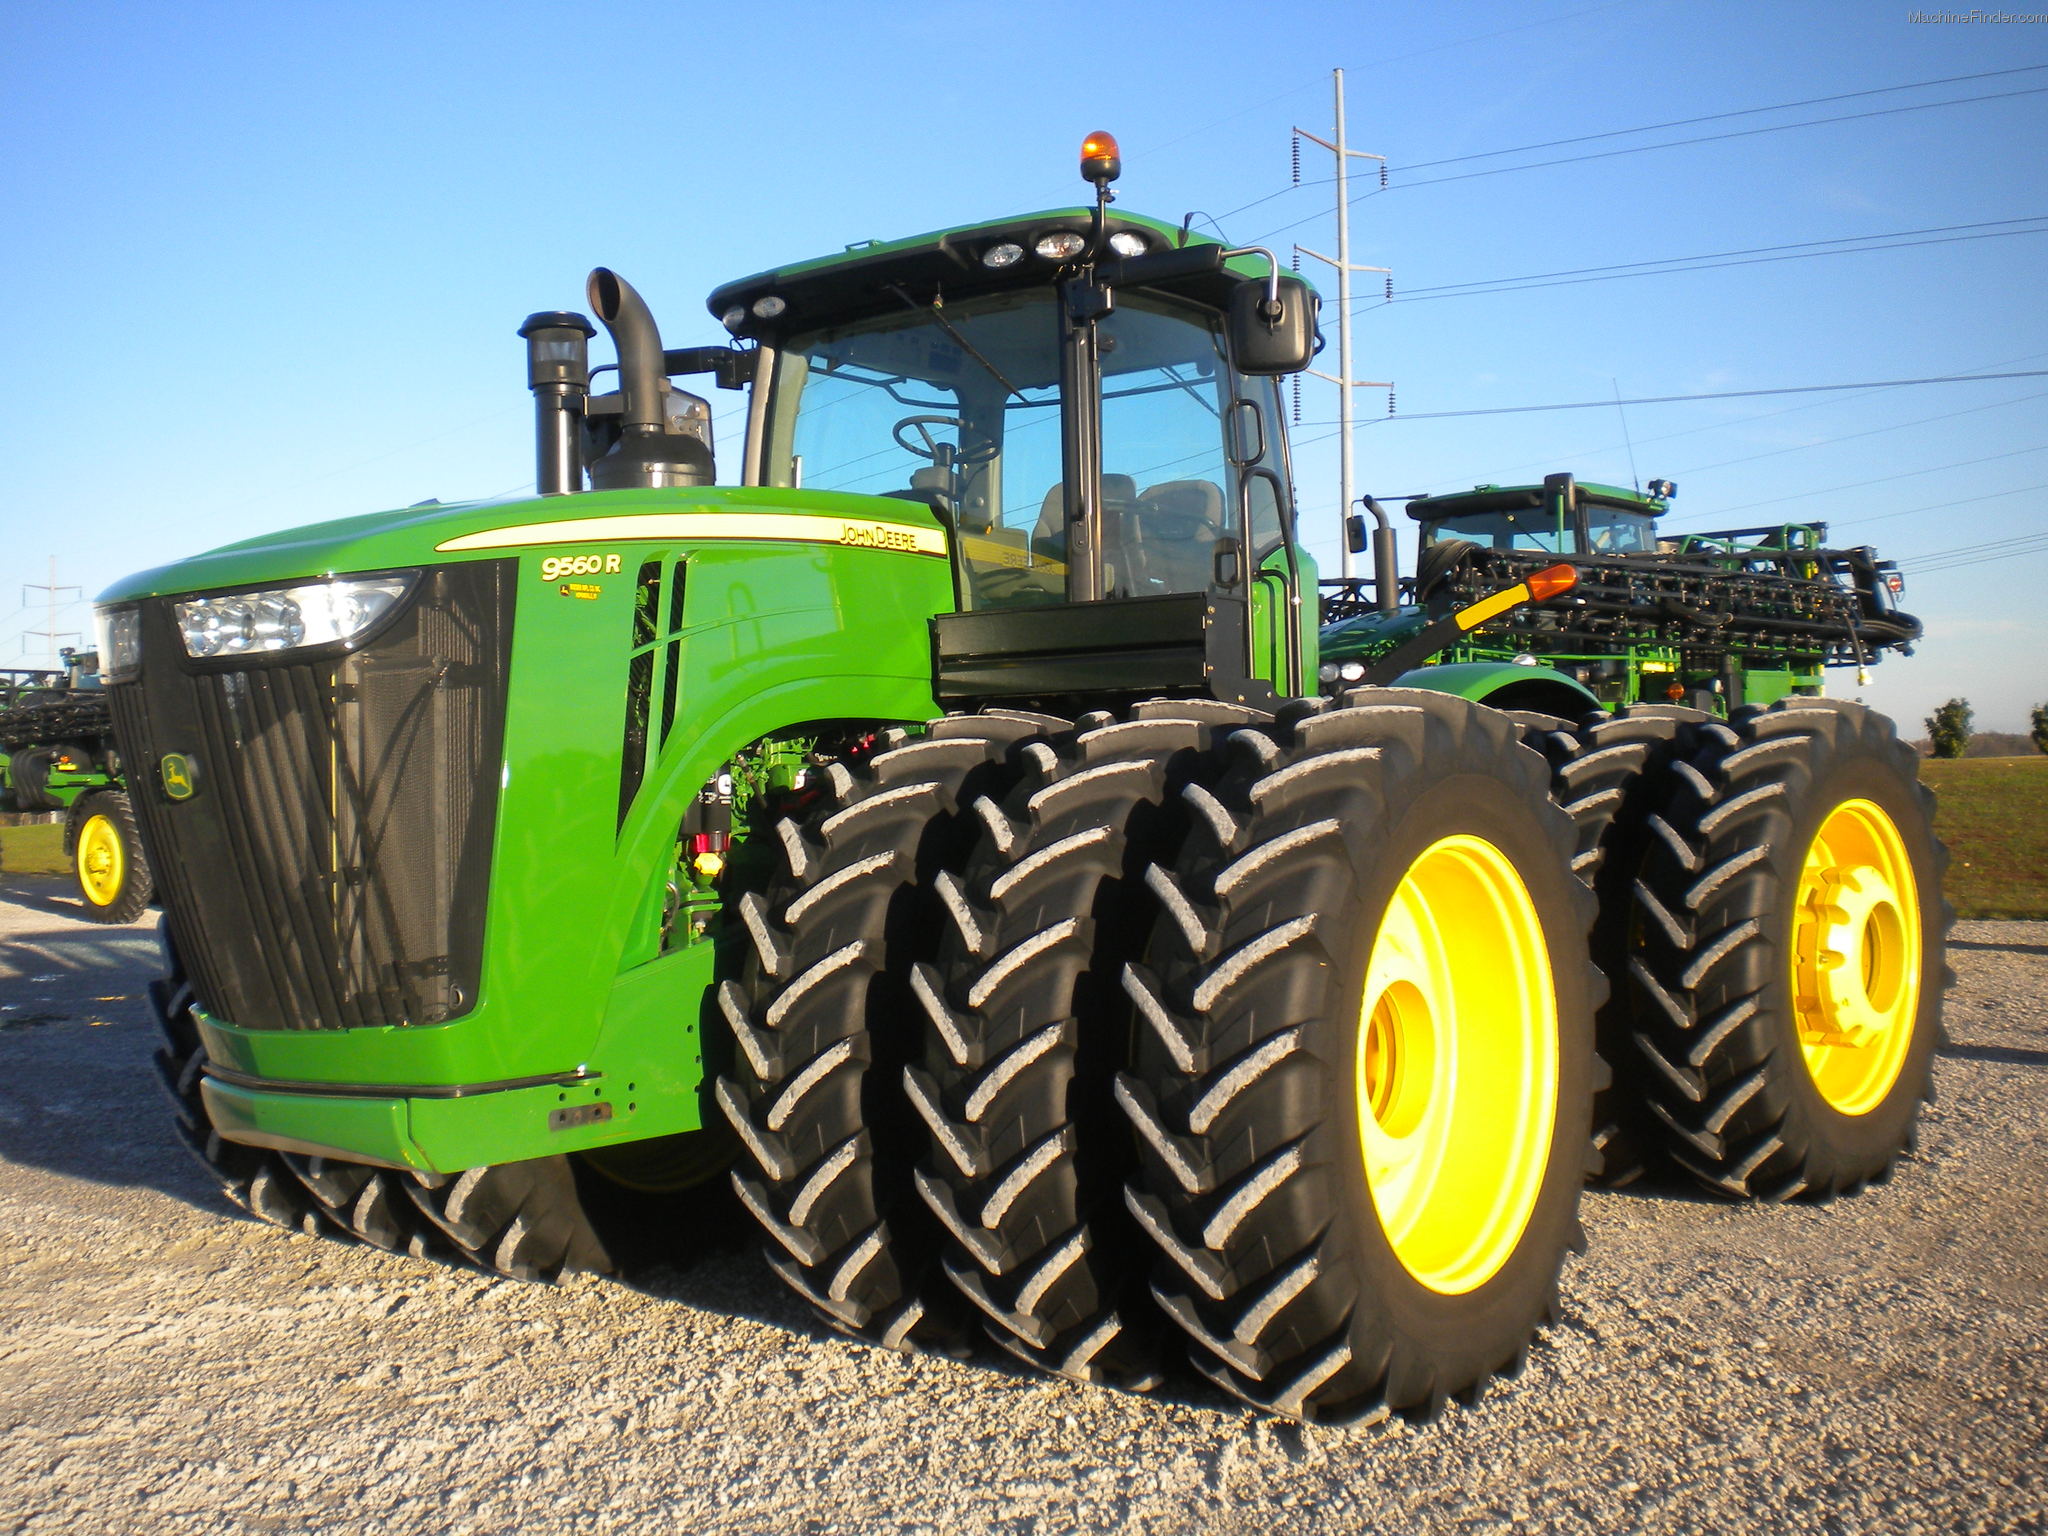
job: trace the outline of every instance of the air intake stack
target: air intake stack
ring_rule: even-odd
[[[539,312],[528,317],[517,333],[528,342],[529,387],[535,397],[536,413],[537,491],[542,496],[570,494],[582,490],[582,462],[579,439],[588,396],[589,370],[586,340],[596,332],[584,316],[571,312]]]

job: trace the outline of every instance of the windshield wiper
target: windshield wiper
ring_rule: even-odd
[[[996,380],[1010,396],[1025,402],[1024,393],[1008,380],[982,352],[943,315],[939,298],[936,294],[928,306],[918,303],[899,284],[888,284],[887,288],[914,312],[928,312],[941,329]]]

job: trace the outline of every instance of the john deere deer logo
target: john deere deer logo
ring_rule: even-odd
[[[166,797],[173,801],[185,801],[193,796],[196,786],[196,767],[192,760],[184,754],[170,753],[162,756],[159,761],[160,778]]]

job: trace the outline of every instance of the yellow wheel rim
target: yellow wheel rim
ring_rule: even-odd
[[[1912,866],[1896,826],[1883,809],[1869,800],[1853,799],[1839,804],[1824,821],[1804,857],[1793,916],[1791,974],[1795,1013],[1804,1063],[1822,1097],[1843,1115],[1864,1115],[1883,1101],[1897,1081],[1912,1041],[1922,980],[1922,930]]]
[[[1415,860],[1398,886],[1376,933],[1367,966],[1355,1071],[1363,1169],[1381,1225],[1402,1265],[1423,1285],[1441,1294],[1469,1293],[1493,1278],[1516,1250],[1539,1195],[1550,1155],[1558,1090],[1558,1011],[1543,930],[1527,888],[1507,856],[1481,838],[1461,834],[1435,842]]]
[[[127,876],[126,854],[119,833],[109,818],[102,814],[95,814],[86,820],[79,833],[76,846],[76,870],[80,886],[87,899],[96,906],[109,907],[118,900]]]

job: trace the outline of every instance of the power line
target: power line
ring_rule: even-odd
[[[2048,370],[1968,374],[1895,380],[1672,395],[1621,400],[1604,400],[1404,414],[1392,419],[1408,421],[1584,409],[1607,409],[1619,405],[1640,405],[1851,390],[1876,389],[2021,378],[2048,377]]]
[[[1360,68],[1361,74],[1368,69],[1382,70],[1390,66],[1435,53],[1570,20],[1634,3],[1638,0],[1605,0],[1599,4],[1559,16],[1528,22],[1486,33],[1455,39],[1400,55],[1375,59],[1371,64]],[[1305,85],[1281,92],[1149,147],[1155,152],[1174,146],[1282,100],[1301,94],[1311,88]]]
[[[1617,271],[1604,276],[1581,277],[1554,282],[1532,282],[1492,288],[1476,288],[1468,292],[1437,292],[1386,299],[1365,306],[1369,310],[1394,304],[1462,298],[1660,275],[1672,275],[1722,268],[1883,251],[1933,245],[2048,233],[2048,228],[2007,230],[1935,239],[1897,241],[1891,244],[1854,246],[1849,248],[1727,261],[1702,261],[1690,266],[1674,265],[1651,271]]]
[[[2048,93],[2046,86],[1934,102],[1911,104],[1871,111],[1660,142],[1503,167],[1459,173],[1455,175],[1408,182],[1395,181],[1387,188],[1376,188],[1351,200],[1354,204],[1385,193],[1497,175],[1617,157],[1663,149],[1716,142],[1844,122]],[[1261,243],[1321,216],[1311,215],[1253,237],[1252,243]]]
[[[1748,108],[1632,128],[1621,129],[1407,165],[1402,169],[1413,170],[1519,153],[1531,152],[1637,133],[1642,133],[1830,103],[1901,91],[1934,87],[2048,69],[2048,63],[1870,89],[1767,106]]]
[[[1956,83],[1965,83],[2048,69],[2048,63],[2006,69],[1863,90],[1766,106],[1757,107],[1577,136],[1568,138],[1401,165],[1400,169],[1404,172],[1514,154],[1525,153],[1606,139],[1725,120],[1778,111],[1784,111],[1909,90],[1931,88]],[[1327,184],[1332,178],[1322,178],[1312,181],[1300,182],[1253,200],[1220,216],[1226,219],[1307,186]],[[1261,106],[1282,98],[1275,97],[1256,105]],[[1783,127],[1804,126],[1798,123]],[[1662,146],[1639,146],[1644,149]],[[1176,139],[1167,143],[1177,143],[1182,140]],[[1245,115],[1241,112],[1232,116]]]
[[[1513,166],[1494,168],[1416,182],[1395,182],[1393,189],[1418,187],[1628,155],[1662,149],[1755,136],[1812,127],[2039,94],[2048,93],[2048,87],[2034,87],[1926,103],[1919,103],[1778,125],[1772,125],[1599,152]]]
[[[1876,251],[2021,234],[2048,234],[2048,227],[2016,231],[2008,226],[2043,223],[2048,214],[2020,218],[1805,242],[1642,261],[1538,274],[1471,281],[1410,290],[1390,302],[1399,303],[1601,281],[1769,262]],[[1907,239],[1911,236],[1945,235],[1964,230],[1988,231],[1949,239]],[[1829,250],[1815,249],[1822,246],[1847,247]],[[1895,241],[1899,244],[1874,244],[1880,241]],[[1769,255],[1775,252],[1794,252],[1790,255]],[[1721,258],[1758,258],[1744,261]]]
[[[2048,540],[2048,529],[2031,533],[2004,537],[1932,552],[1919,558],[1930,562],[1958,556],[1973,555],[1989,550],[2003,549],[2016,544],[2031,543]]]
[[[1644,439],[1646,444],[1666,442],[1707,432],[1721,431],[1755,422],[1841,405],[1860,397],[1851,394],[1843,400],[1813,401],[1708,423]],[[1541,465],[1546,467],[1560,461],[1573,461],[1612,451],[1622,445],[1608,444],[1502,467],[1502,472]],[[2048,357],[2048,353],[2021,355],[1980,366],[1987,369],[1995,369]],[[2031,395],[1969,409],[1984,410],[2041,397]],[[1672,472],[1674,476],[1700,472],[1696,470],[1680,469]],[[1939,420],[1945,417],[1933,417],[1925,420]],[[1921,424],[1916,421],[1899,425]]]
[[[1915,563],[1913,567],[1915,574],[1923,575],[1943,572],[2040,553],[2048,553],[2048,531],[2011,539],[1961,547]]]
[[[1873,478],[1865,481],[1801,492],[1755,502],[1719,508],[1711,514],[1687,513],[1691,517],[1706,515],[1717,516],[1821,496],[1915,477],[2048,450],[2048,445],[2036,445],[1968,460]]]
[[[2033,492],[2048,491],[2048,483],[1964,498],[1950,498],[1936,504],[1853,518],[1837,520],[1832,518],[1827,520],[1831,528],[1858,526],[1875,521],[1887,520],[1934,511],[1943,511],[1959,506]]]
[[[1678,469],[1671,472],[1672,476],[1698,474],[1724,467],[1753,462],[1761,459],[1857,439],[1958,417],[2027,401],[2048,398],[2048,392],[2038,392],[2026,396],[1908,421],[1777,449],[1708,465]]]

